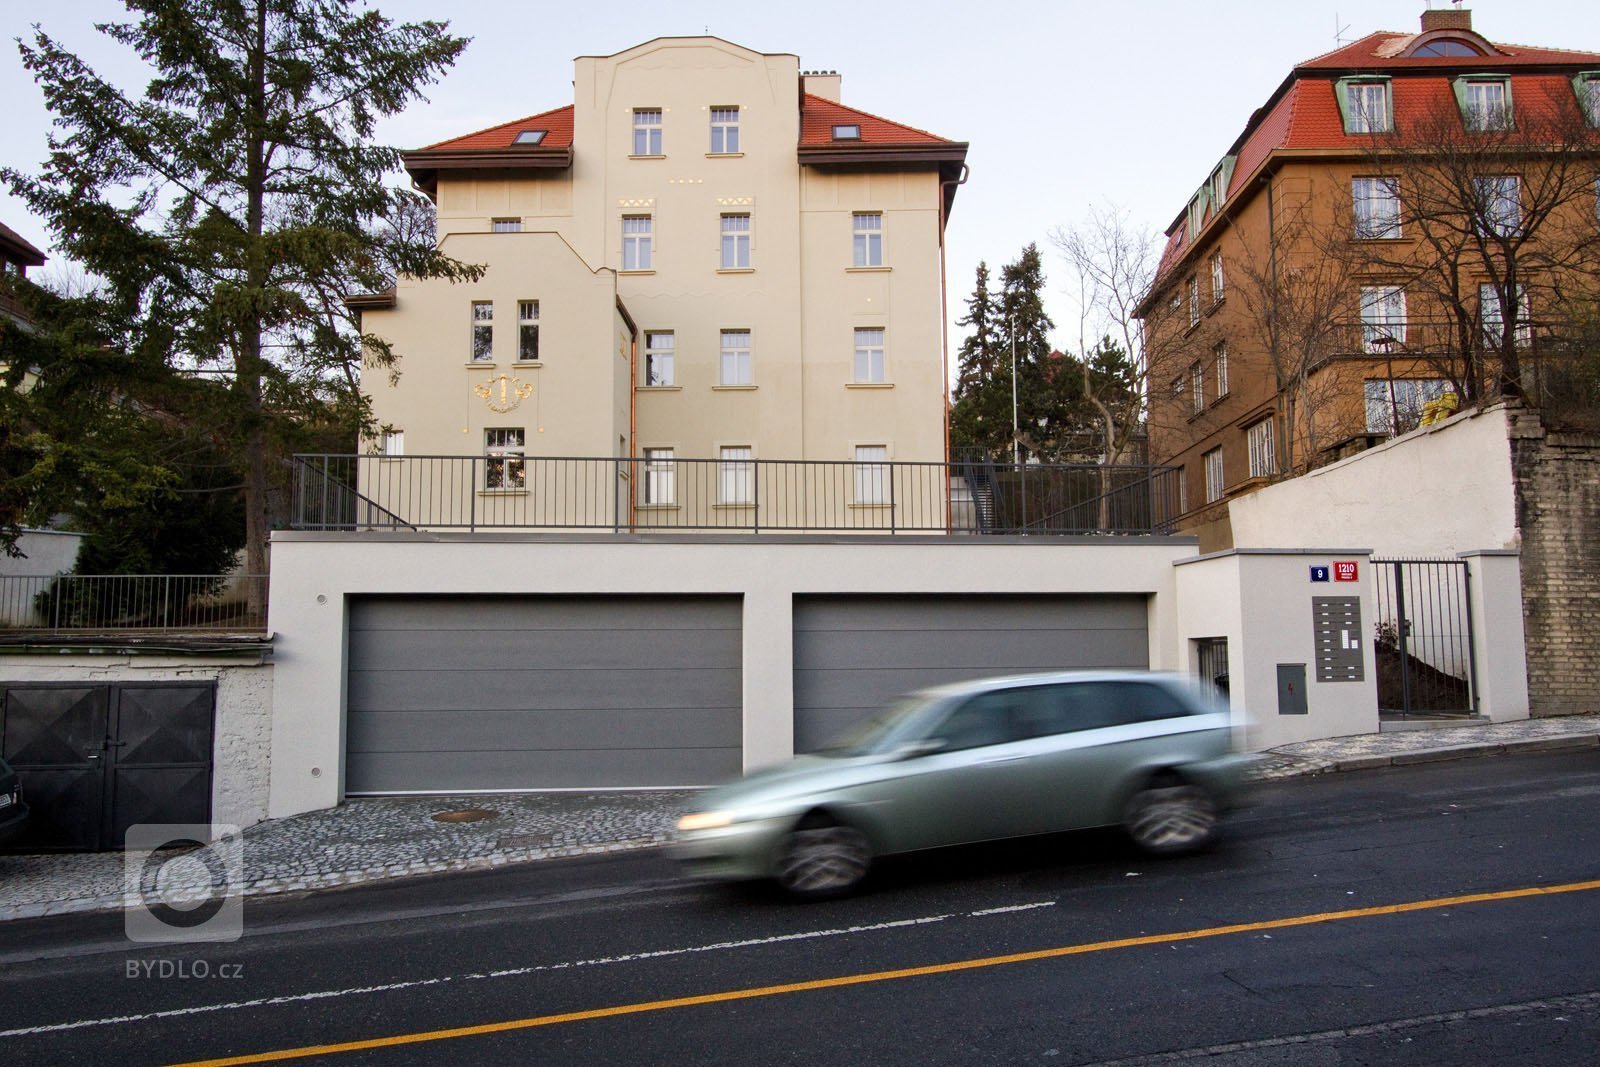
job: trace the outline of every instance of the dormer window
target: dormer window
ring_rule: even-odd
[[[1393,112],[1388,78],[1341,78],[1334,84],[1346,134],[1388,133],[1393,131]]]
[[[859,124],[837,124],[832,127],[832,139],[837,140],[861,140],[861,130]]]
[[[1465,127],[1474,131],[1504,130],[1513,128],[1510,79],[1502,75],[1485,76],[1473,75],[1455,79],[1455,91]]]
[[[1407,54],[1411,57],[1475,57],[1485,54],[1466,40],[1458,38],[1436,38],[1418,46]]]
[[[519,131],[514,139],[513,143],[521,145],[540,145],[549,131],[541,129],[535,130],[525,130]]]
[[[1585,71],[1574,76],[1573,83],[1579,105],[1590,127],[1600,128],[1600,71]]]

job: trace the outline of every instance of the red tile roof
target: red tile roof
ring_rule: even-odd
[[[1473,57],[1404,57],[1399,55],[1413,38],[1422,35],[1380,30],[1348,45],[1303,62],[1296,66],[1297,71],[1320,71],[1354,69],[1371,70],[1379,67],[1397,71],[1446,67],[1469,69],[1473,67],[1496,68],[1513,68],[1519,66],[1600,63],[1600,54],[1584,52],[1540,48],[1483,41],[1494,49],[1496,54]],[[1473,33],[1458,33],[1446,30],[1435,32],[1443,36],[1460,37],[1477,42],[1485,40]]]
[[[956,143],[925,131],[880,117],[813,94],[802,94],[800,145],[840,147],[848,144],[877,145],[946,145]],[[834,139],[832,130],[835,125],[859,125],[861,136],[859,141],[842,142]]]
[[[571,148],[573,140],[573,104],[540,113],[426,146],[425,151],[440,149],[492,149],[511,147],[520,131],[544,129],[548,132],[538,146],[542,148]]]

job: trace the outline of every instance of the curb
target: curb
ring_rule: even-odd
[[[1519,752],[1556,751],[1600,747],[1600,733],[1496,742],[1482,742],[1443,746],[1386,755],[1370,755],[1306,764],[1302,767],[1285,769],[1282,773],[1273,776],[1273,780],[1310,776],[1322,773],[1365,770],[1395,766],[1405,766]]]

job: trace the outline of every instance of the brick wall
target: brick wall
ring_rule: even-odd
[[[1508,421],[1522,552],[1521,560],[1530,706],[1534,717],[1600,711],[1600,696],[1596,684],[1600,669],[1600,435],[1558,432],[1543,426],[1536,413],[1511,410]]]

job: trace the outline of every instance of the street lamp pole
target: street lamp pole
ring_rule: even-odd
[[[1020,432],[1018,414],[1018,385],[1017,376],[1015,320],[1013,315],[1010,319],[1011,347],[1011,371],[1013,430],[1013,443],[1014,465],[1020,468]]]

